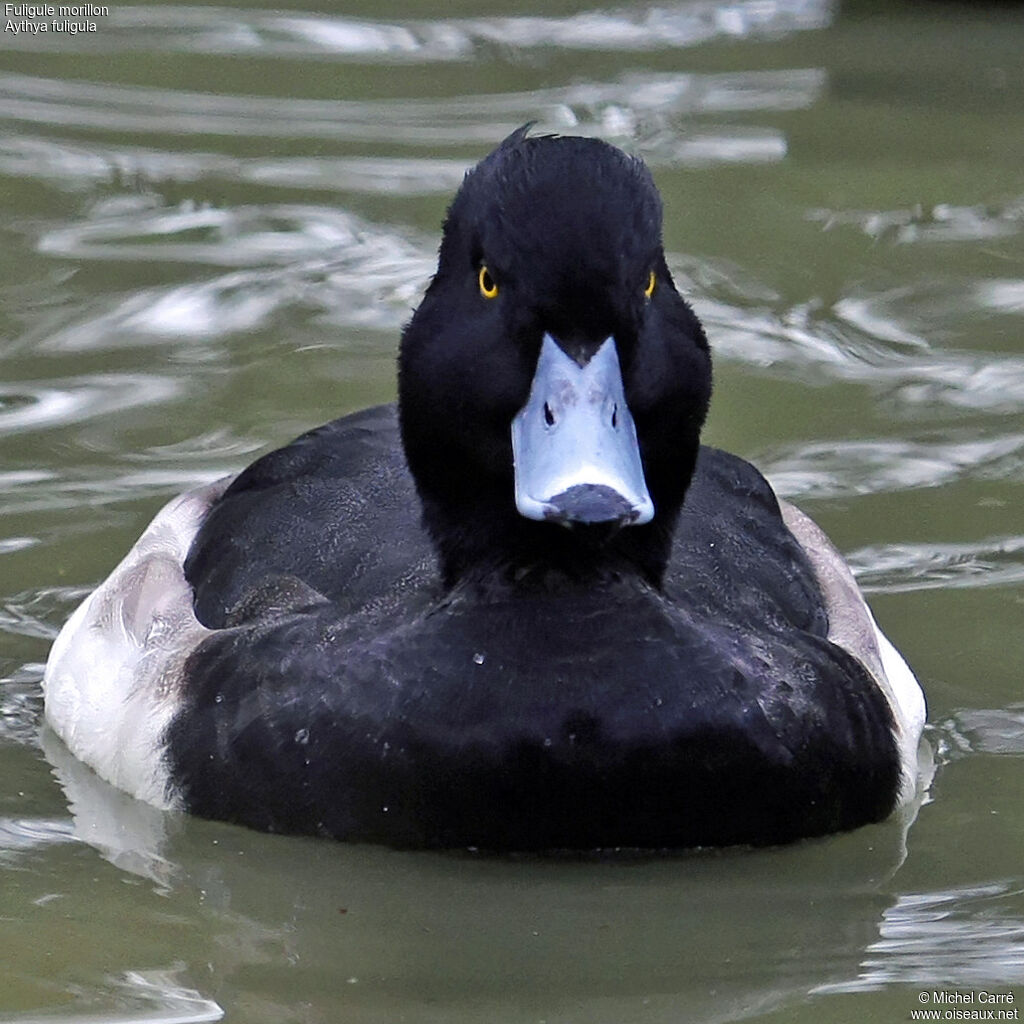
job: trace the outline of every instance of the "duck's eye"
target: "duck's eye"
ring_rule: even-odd
[[[652,297],[655,290],[656,282],[656,272],[652,269],[649,275],[648,281],[644,290],[644,295],[648,300]]]
[[[494,279],[486,265],[482,265],[479,270],[478,281],[480,291],[483,296],[488,299],[493,299],[497,297],[499,290],[497,282]]]

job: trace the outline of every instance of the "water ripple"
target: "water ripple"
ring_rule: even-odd
[[[964,987],[987,985],[1003,988],[1024,983],[1024,922],[1006,910],[1006,904],[1018,901],[1021,893],[1000,882],[931,892],[904,894],[884,912],[877,940],[867,947],[859,976],[847,982],[815,988],[813,994],[871,991],[893,984],[925,986],[959,985]]]
[[[6,139],[0,153],[0,173],[16,178],[39,178],[65,190],[89,187],[99,182],[137,181],[191,183],[203,180],[230,180],[278,187],[314,189],[318,191],[369,193],[409,196],[452,192],[460,184],[468,165],[464,160],[421,157],[355,157],[301,156],[279,157],[236,157],[220,153],[196,151],[182,152],[118,144],[90,143],[25,134]]]
[[[0,538],[0,554],[6,554],[28,549],[35,546],[40,543],[39,537],[13,536],[12,537]]]
[[[962,589],[1014,585],[1024,582],[1024,534],[989,538],[975,542],[962,541],[955,543],[901,543],[869,546],[847,553],[846,558],[865,593],[895,593],[935,589]]]
[[[833,303],[832,311],[837,319],[869,338],[902,346],[925,350],[931,347],[929,341],[919,333],[901,325],[899,317],[894,314],[892,299],[908,299],[912,293],[911,288],[901,288],[896,291],[881,294],[848,296]],[[930,307],[934,313],[934,303]]]
[[[186,971],[182,964],[166,970],[129,971],[119,980],[120,996],[118,1003],[139,1003],[139,1009],[133,1012],[131,1020],[143,1024],[211,1024],[224,1018],[224,1010],[214,1001],[204,996],[198,991],[182,982],[182,976]]]
[[[130,971],[106,979],[107,992],[101,997],[92,992],[83,1002],[83,1007],[77,1012],[65,1005],[56,1013],[48,1012],[38,1016],[18,1015],[15,1024],[56,1024],[62,1022],[81,1024],[211,1024],[222,1019],[225,1013],[219,1005],[182,981],[185,969],[182,964],[167,970]],[[100,998],[110,1002],[110,1008],[101,1013],[95,1012],[95,1005]],[[70,990],[81,999],[83,993]]]
[[[974,299],[980,307],[997,313],[1024,315],[1024,280],[1018,279],[1012,280],[993,280],[977,282],[974,289]]]
[[[959,754],[980,753],[1007,755],[1024,755],[1024,705],[1017,704],[1004,709],[967,709],[957,712],[953,717],[939,725],[945,739]]]
[[[257,329],[284,310],[297,307],[323,315],[327,323],[393,332],[404,323],[431,271],[417,259],[398,255],[380,260],[368,259],[366,276],[359,273],[357,254],[349,254],[350,258],[335,264],[318,261],[278,270],[239,271],[204,282],[138,291],[118,300],[113,308],[87,317],[52,333],[38,348],[51,351],[91,350],[157,343],[169,338],[217,338]]]
[[[83,508],[98,508],[121,502],[164,496],[168,499],[189,488],[207,484],[239,470],[239,460],[232,459],[221,464],[199,467],[186,466],[162,468],[149,467],[132,471],[117,473],[101,470],[93,472],[80,470],[78,478],[54,478],[50,483],[0,495],[0,514],[18,515]]]
[[[802,443],[791,449],[762,456],[757,462],[779,493],[790,498],[835,498],[941,486],[963,478],[993,480],[1024,479],[1024,433],[966,440],[917,441],[906,439],[837,440]]]
[[[31,612],[23,603],[24,595],[15,595],[0,605],[0,632],[42,639],[52,642],[59,630],[43,621]]]
[[[131,196],[102,201],[87,213],[84,221],[45,232],[38,241],[39,252],[77,260],[98,259],[165,261],[225,266],[293,265],[296,261],[342,249],[350,253],[355,246],[380,246],[381,229],[371,228],[346,212],[326,207],[293,205],[217,207],[186,201],[168,208],[155,196]]]
[[[825,85],[825,73],[814,68],[720,73],[629,73],[612,82],[583,82],[537,90],[429,99],[357,100],[284,99],[277,97],[238,96],[60,80],[16,74],[0,74],[0,119],[85,131],[230,136],[349,141],[412,145],[489,145],[527,121],[536,121],[540,129],[609,135],[634,141],[651,161],[684,159],[687,151],[679,148],[679,138],[703,138],[700,160],[707,160],[708,140],[719,135],[738,147],[749,136],[756,157],[773,138],[776,149],[781,135],[769,129],[718,127],[712,132],[695,131],[684,121],[698,115],[800,109],[815,103]],[[94,173],[97,165],[72,148],[73,164]]]
[[[905,300],[911,289],[841,299],[829,310],[811,302],[782,309],[752,305],[744,295],[729,294],[728,286],[719,281],[710,289],[692,274],[694,261],[677,256],[670,259],[684,285],[707,328],[715,352],[721,357],[779,372],[804,382],[819,378],[863,382],[884,387],[897,401],[914,405],[942,405],[1002,414],[1024,411],[1024,359],[1014,354],[934,348],[915,330],[901,322],[890,306],[896,299]]]
[[[61,586],[57,587],[45,587],[16,594],[6,598],[0,608],[0,631],[7,633],[52,641],[67,615],[88,592],[80,587]],[[39,666],[30,665],[23,667],[23,672],[28,673],[25,677],[38,685],[38,677],[32,676],[32,672]],[[7,684],[12,679],[4,679]]]
[[[312,311],[332,323],[394,331],[404,322],[434,270],[433,241],[370,223],[336,208],[291,205],[218,209],[186,203],[172,209],[142,198],[99,205],[84,222],[47,231],[38,242],[42,252],[76,260],[123,260],[249,267],[205,281],[138,290],[114,299],[112,308],[93,310],[75,323],[48,330],[36,346],[43,351],[97,350],[161,341],[170,337],[213,338],[253,330],[284,309],[297,307]]]
[[[179,466],[183,461],[192,463],[198,460],[216,460],[226,465],[243,463],[245,456],[250,456],[264,447],[265,441],[259,438],[238,435],[231,428],[217,428],[179,441],[157,445],[151,445],[140,450],[126,451],[121,456],[129,463],[140,462],[149,465],[168,462]]]
[[[74,833],[71,819],[6,818],[0,817],[0,857],[6,859],[5,855],[21,852],[39,847],[78,841]]]
[[[0,678],[0,741],[17,743],[23,746],[36,746],[39,741],[39,722],[42,712],[42,696],[40,684],[44,669],[43,664],[30,662],[19,666]],[[2,620],[4,613],[0,610],[0,629],[3,629]],[[85,595],[80,589],[77,602]],[[56,635],[56,628],[50,634],[50,638]],[[68,610],[75,606],[69,603]]]
[[[120,53],[157,52],[223,54],[271,57],[410,62],[460,61],[531,49],[635,52],[692,47],[716,38],[774,38],[794,31],[823,28],[831,22],[833,4],[828,0],[736,0],[726,5],[708,0],[690,0],[682,3],[587,11],[564,17],[524,16],[461,19],[380,21],[302,12],[267,12],[230,8],[187,6],[113,6],[104,21],[103,31],[89,39],[91,52]],[[66,38],[41,35],[30,40],[35,51],[68,47]],[[6,35],[0,42],[15,45]]]
[[[21,381],[14,384],[0,384],[0,436],[80,422],[94,416],[108,414],[111,409],[123,410],[142,405],[150,405],[168,400],[180,391],[182,383],[170,377],[142,374],[107,373],[102,375],[85,375],[68,380],[39,382]]]
[[[808,213],[808,219],[822,223],[825,230],[842,226],[854,226],[873,239],[901,244],[990,240],[1014,235],[1024,229],[1024,196],[1008,203],[990,206],[963,206],[941,203],[925,207],[919,204],[909,208],[887,211],[813,210]]]

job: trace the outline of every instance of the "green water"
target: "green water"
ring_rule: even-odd
[[[436,1022],[899,1021],[948,991],[974,996],[974,1009],[1019,1009],[1024,993],[1024,10],[1015,4],[831,4],[818,0],[608,6],[514,0],[504,8],[434,2],[348,5],[343,14],[311,0],[289,12],[258,6],[111,5],[90,34],[0,34],[0,1020],[37,1021]],[[924,682],[938,773],[915,823],[894,822],[790,849],[693,855],[663,860],[532,861],[413,854],[268,836],[161,814],[118,795],[71,761],[42,726],[39,681],[49,642],[78,600],[108,572],[162,502],[327,418],[393,397],[396,336],[430,274],[445,205],[466,167],[526,120],[549,129],[599,134],[646,156],[664,193],[669,264],[705,321],[716,354],[716,392],[706,439],[749,457],[828,530],[853,565],[880,621]],[[983,992],[1014,995],[1015,1004],[980,1003]]]

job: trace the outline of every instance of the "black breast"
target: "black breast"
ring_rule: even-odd
[[[461,588],[438,599],[428,571],[402,572],[429,555],[412,503],[385,515],[385,526],[404,519],[415,525],[387,551],[339,554],[350,561],[355,598],[317,559],[342,541],[324,515],[337,497],[308,498],[319,532],[300,522],[299,507],[276,514],[311,545],[289,559],[287,545],[269,545],[274,573],[302,580],[323,597],[286,610],[255,609],[252,618],[209,638],[187,664],[182,710],[168,732],[168,758],[191,811],[269,830],[312,833],[414,846],[474,846],[497,849],[652,847],[781,842],[859,825],[888,815],[895,801],[898,767],[889,707],[860,664],[826,640],[827,624],[807,562],[780,521],[772,492],[752,466],[705,448],[679,525],[674,556],[663,594],[635,579],[610,578],[597,588],[555,578]],[[244,606],[243,592],[259,593],[257,568],[245,567],[246,580],[223,583],[202,565],[217,563],[214,517],[190,555],[190,572],[213,609]],[[365,504],[345,504],[347,531],[391,543]],[[394,472],[394,448],[381,445],[377,454],[360,453],[356,481]],[[369,415],[377,446],[392,428],[379,411]],[[412,579],[409,602],[395,596],[395,579]],[[315,432],[302,465],[320,465]],[[281,501],[282,478],[262,487]],[[235,493],[260,486],[258,476]]]

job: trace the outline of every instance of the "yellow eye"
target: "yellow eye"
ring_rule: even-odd
[[[647,284],[644,290],[644,294],[647,299],[651,298],[655,290],[656,282],[656,275],[654,270],[651,270]]]
[[[499,289],[497,284],[486,265],[481,265],[479,272],[478,279],[479,288],[482,295],[488,299],[493,299],[497,297]]]

